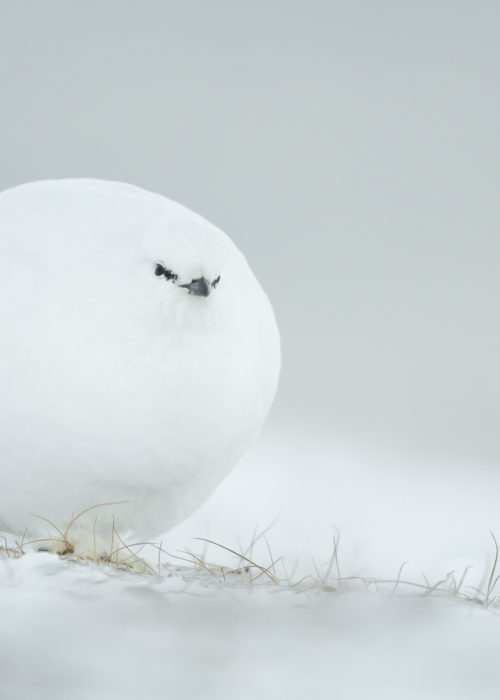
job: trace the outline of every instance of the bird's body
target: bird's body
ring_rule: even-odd
[[[43,515],[62,529],[73,513],[103,502],[125,502],[112,508],[117,530],[132,531],[140,538],[151,538],[173,526],[197,508],[231,469],[256,436],[272,404],[279,372],[279,338],[271,306],[244,258],[224,233],[187,209],[160,196],[129,185],[91,180],[63,180],[28,184],[0,193],[0,320],[3,335],[0,346],[0,528],[44,534],[46,522],[29,517],[33,514]]]

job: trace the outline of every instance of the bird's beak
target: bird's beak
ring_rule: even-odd
[[[210,283],[203,277],[194,280],[193,279],[191,283],[179,285],[179,286],[188,290],[189,294],[206,297],[210,294],[211,288]]]

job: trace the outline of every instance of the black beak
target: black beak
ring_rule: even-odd
[[[180,287],[188,289],[189,294],[207,297],[210,293],[211,288],[209,283],[204,277],[201,278],[193,280],[192,279],[192,283],[179,285]]]

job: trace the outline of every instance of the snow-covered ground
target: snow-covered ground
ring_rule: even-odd
[[[189,558],[185,550],[204,556],[204,561],[235,567],[248,564],[221,548],[193,539],[204,536],[246,555],[270,573],[250,567],[248,573],[230,574],[200,569],[165,554],[158,563],[156,550],[141,551],[156,572],[144,575],[27,550],[23,557],[2,555],[0,562],[0,692],[1,700],[149,698],[426,698],[497,698],[500,679],[497,657],[500,634],[500,612],[495,605],[482,606],[495,551],[489,530],[500,532],[496,501],[500,478],[485,464],[479,472],[464,465],[438,463],[340,446],[320,435],[301,440],[277,431],[264,437],[198,513],[162,538],[162,547],[172,555]],[[255,527],[264,528],[274,520],[272,528],[247,552]],[[334,534],[339,533],[338,561],[328,567]],[[401,583],[373,584],[371,578],[395,580],[402,562]],[[452,595],[466,565],[471,565],[458,595]],[[456,573],[433,589],[451,570]],[[284,558],[271,567],[271,559]]]
[[[179,575],[146,578],[59,560],[54,555],[39,553],[1,567],[0,638],[2,653],[0,660],[1,697],[10,700],[37,698],[65,699],[158,698],[305,698],[495,698],[500,677],[497,660],[500,619],[494,611],[444,600],[387,598],[365,593],[296,593],[265,585],[251,589],[186,581]]]

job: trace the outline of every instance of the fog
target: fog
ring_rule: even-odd
[[[183,202],[227,231],[246,255],[273,301],[282,333],[284,366],[273,422],[318,427],[336,438],[399,447],[408,454],[453,456],[495,465],[499,458],[498,292],[499,214],[497,201],[499,176],[499,4],[367,2],[158,2],[28,2],[3,4],[0,28],[2,189],[32,179],[85,175],[129,181]]]

